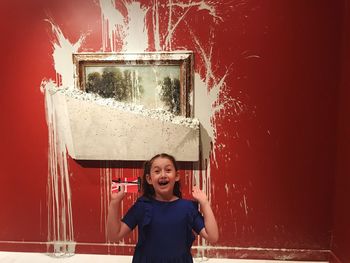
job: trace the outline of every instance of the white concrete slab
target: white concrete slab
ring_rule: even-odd
[[[56,112],[56,119],[60,136],[62,136],[67,148],[69,154],[72,158],[80,160],[147,160],[156,154],[163,152],[171,154],[179,161],[198,161],[199,157],[199,129],[188,127],[186,125],[178,124],[168,121],[153,118],[139,114],[97,104],[90,101],[85,101],[73,98],[58,92],[51,94]]]

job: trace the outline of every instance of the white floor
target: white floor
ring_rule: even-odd
[[[0,262],[3,263],[68,263],[94,263],[98,262],[109,263],[131,263],[132,258],[129,256],[99,255],[87,254],[77,254],[70,257],[58,258],[60,257],[53,257],[46,254],[35,253],[13,252],[0,252]],[[205,263],[304,263],[326,263],[328,262],[320,261],[315,262],[307,261],[296,261],[262,260],[254,260],[232,259],[211,259],[195,259],[195,262],[198,263],[202,262]]]

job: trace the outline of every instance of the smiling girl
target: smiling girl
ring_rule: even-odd
[[[142,185],[143,196],[138,199],[121,220],[119,220],[121,202],[125,195],[124,189],[118,192],[112,194],[107,221],[107,237],[109,241],[116,242],[120,240],[138,226],[138,242],[135,249],[132,263],[151,262],[149,263],[192,262],[191,247],[195,237],[192,230],[211,243],[215,243],[218,239],[218,227],[213,213],[206,195],[195,186],[192,191],[192,195],[196,202],[190,200],[182,199],[182,194],[180,188],[180,177],[174,157],[167,154],[163,153],[155,156],[149,161],[145,163]],[[202,214],[198,210],[198,204],[199,202]]]

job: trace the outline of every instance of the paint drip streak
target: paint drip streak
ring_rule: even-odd
[[[153,14],[152,19],[153,24],[154,42],[155,48],[158,52],[159,51],[161,50],[160,43],[159,23],[159,7],[158,0],[155,0],[155,3],[152,10],[153,10]]]
[[[73,218],[72,213],[70,180],[69,175],[68,162],[65,148],[62,144],[60,140],[62,136],[59,131],[60,129],[57,119],[57,109],[55,109],[52,98],[46,88],[45,91],[46,119],[49,131],[48,172],[47,190],[48,218],[48,242],[72,242],[74,238]],[[65,249],[58,248],[59,252],[66,253]],[[46,85],[53,85],[50,83]]]
[[[110,204],[111,183],[111,182],[113,175],[112,170],[108,161],[106,161],[103,166],[105,167],[101,168],[100,169],[100,207],[101,205],[100,214],[100,230],[102,233],[104,228],[106,238],[107,238],[107,234],[105,226],[107,221],[109,202]]]

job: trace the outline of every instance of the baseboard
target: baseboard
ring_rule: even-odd
[[[290,249],[268,248],[244,247],[194,247],[194,255],[198,254],[210,258],[226,258],[249,259],[276,260],[284,260],[307,261],[328,261],[330,251],[328,250],[297,249]]]
[[[342,263],[340,259],[331,251],[330,250],[329,263]]]
[[[249,259],[276,260],[316,261],[328,261],[331,263],[341,263],[337,257],[329,250],[296,249],[259,248],[253,247],[232,247],[210,246],[193,246],[193,250],[192,252],[195,257],[216,258]],[[120,244],[95,243],[53,242],[42,242],[8,241],[0,241],[0,251],[25,252],[54,253],[65,253],[88,254],[100,254],[123,255],[133,255],[134,245]]]

